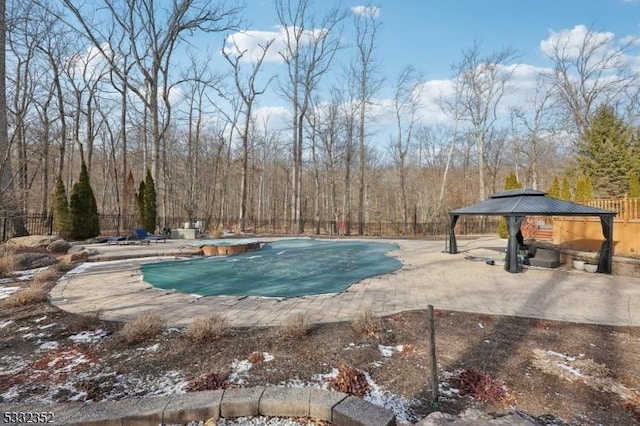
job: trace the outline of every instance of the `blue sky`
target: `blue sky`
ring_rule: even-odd
[[[602,33],[612,33],[617,44],[625,37],[640,35],[640,0],[381,0],[370,5],[380,8],[381,27],[376,51],[381,61],[381,74],[387,81],[379,97],[389,96],[394,82],[401,69],[411,64],[424,75],[430,88],[426,93],[425,103],[433,103],[433,97],[452,75],[451,65],[461,60],[463,50],[471,47],[476,42],[481,42],[481,51],[487,55],[505,47],[514,48],[518,54],[517,63],[532,79],[535,70],[550,65],[542,53],[541,42],[564,32],[569,38],[586,27]],[[248,31],[261,31],[264,37],[277,35],[279,22],[271,0],[246,0],[247,8],[244,14]],[[258,100],[259,106],[273,112],[278,105],[283,111],[288,104],[274,93],[267,93]],[[274,61],[265,66],[263,75],[281,74],[284,78],[285,70],[274,51]],[[433,109],[425,112],[426,122],[438,122],[437,114]],[[318,13],[336,3],[318,0],[316,6]],[[213,50],[220,50],[221,40],[212,38],[209,48]],[[343,7],[348,8],[365,4],[357,2],[341,2]],[[347,49],[341,53],[340,60],[345,60],[351,52]],[[348,29],[343,36],[347,45],[350,37]],[[337,64],[333,69],[337,70],[341,67]]]

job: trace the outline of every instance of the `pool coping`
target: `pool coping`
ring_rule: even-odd
[[[185,424],[191,421],[204,421],[212,419],[258,416],[281,417],[307,417],[330,422],[338,426],[396,426],[396,417],[392,411],[346,393],[314,388],[291,388],[276,386],[260,386],[245,388],[231,388],[224,390],[203,391],[176,395],[134,398],[112,401],[86,402],[68,402],[36,406],[32,404],[18,403],[0,404],[0,411],[3,415],[3,424],[20,424],[16,422],[4,422],[6,413],[43,413],[48,416],[57,424],[66,425],[109,426],[129,424]]]

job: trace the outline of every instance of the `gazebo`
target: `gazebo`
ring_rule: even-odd
[[[519,272],[518,257],[519,246],[523,243],[520,227],[525,216],[599,216],[601,221],[604,240],[598,254],[598,272],[611,274],[613,250],[612,238],[613,232],[613,220],[616,212],[587,206],[546,196],[546,193],[531,189],[517,189],[497,193],[486,200],[450,212],[449,253],[454,254],[458,252],[454,228],[460,215],[488,216],[503,216],[506,221],[509,234],[505,266],[505,270],[513,273]]]

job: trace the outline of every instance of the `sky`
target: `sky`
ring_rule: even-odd
[[[538,71],[550,65],[543,53],[544,46],[555,37],[578,37],[588,29],[600,32],[620,43],[627,37],[640,35],[640,0],[381,0],[367,5],[376,7],[380,26],[375,52],[380,62],[380,76],[385,80],[379,95],[382,104],[392,96],[394,84],[401,70],[408,65],[413,65],[424,77],[426,83],[422,98],[425,105],[422,117],[427,124],[440,123],[447,120],[434,104],[435,100],[449,83],[452,76],[452,65],[461,61],[463,51],[479,42],[485,56],[508,47],[514,49],[517,55],[513,64],[518,66],[521,87],[532,87]],[[259,42],[271,38],[281,39],[278,19],[271,0],[247,0],[244,15],[248,34],[236,35],[239,44],[251,51]],[[257,100],[260,114],[285,114],[288,104],[277,92],[277,83],[272,83],[269,90]],[[261,73],[263,80],[275,74],[286,78],[286,70],[275,48],[271,49]],[[348,28],[343,35],[343,49],[336,59],[334,70],[339,71],[352,53],[353,34]],[[195,42],[214,51],[222,49],[220,40],[201,39]],[[315,5],[318,17],[336,3],[318,0]],[[340,4],[353,14],[356,7],[366,3],[344,1]],[[527,95],[523,92],[512,96],[511,102],[522,102]],[[346,20],[347,28],[351,25],[352,15]],[[217,64],[224,69],[225,63]],[[325,81],[332,81],[329,75]]]

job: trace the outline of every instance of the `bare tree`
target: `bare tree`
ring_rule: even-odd
[[[231,49],[227,50],[227,40],[222,50],[223,56],[232,67],[235,87],[243,105],[242,110],[242,114],[244,118],[240,134],[242,146],[242,159],[241,196],[238,223],[240,232],[246,232],[247,194],[249,144],[249,132],[252,121],[252,116],[254,104],[256,97],[264,93],[268,86],[275,76],[270,77],[260,88],[256,87],[258,74],[269,49],[275,40],[271,39],[264,44],[258,44],[260,50],[256,60],[251,62],[251,68],[244,82],[241,64],[243,58],[247,53],[247,49],[241,50],[235,41],[232,41],[233,45]]]
[[[626,54],[637,45],[637,39],[633,38],[619,43],[615,41],[613,33],[604,33],[582,26],[578,26],[566,34],[554,34],[543,46],[543,51],[552,62],[552,71],[543,75],[551,82],[555,96],[564,109],[579,138],[582,138],[589,127],[590,118],[595,109],[602,103],[613,104],[628,101],[628,90],[637,85],[640,74],[631,67]]]
[[[396,82],[395,92],[393,100],[393,108],[396,124],[396,137],[391,139],[390,150],[398,174],[400,203],[402,214],[402,224],[403,234],[407,234],[408,214],[407,187],[408,183],[407,156],[413,146],[414,130],[419,120],[418,112],[423,85],[423,77],[411,66],[407,66],[401,72]]]
[[[382,80],[377,76],[379,61],[375,54],[375,48],[378,41],[378,33],[381,25],[378,20],[379,8],[368,5],[354,12],[355,38],[357,54],[351,68],[351,75],[356,89],[359,112],[358,123],[359,167],[358,200],[358,234],[364,235],[365,211],[365,191],[366,181],[365,177],[366,165],[366,136],[365,131],[366,127],[367,113],[372,103],[373,98],[380,88]]]
[[[486,194],[484,169],[485,163],[485,141],[488,133],[498,118],[498,107],[505,94],[510,90],[509,84],[514,70],[506,65],[516,57],[514,51],[509,48],[502,49],[485,57],[481,56],[480,43],[475,43],[470,49],[463,51],[462,61],[454,67],[456,75],[456,93],[461,94],[458,100],[461,110],[460,119],[468,122],[475,141],[475,146],[478,157],[478,199],[484,199]]]
[[[327,71],[340,45],[340,25],[345,16],[344,12],[336,8],[330,9],[320,22],[319,26],[315,28],[313,18],[309,16],[313,0],[275,0],[275,6],[279,21],[285,33],[285,48],[280,54],[287,66],[288,74],[286,83],[282,88],[282,93],[292,104],[292,156],[293,162],[292,175],[291,221],[295,232],[302,233],[302,207],[301,203],[303,150],[303,127],[313,92],[317,89],[321,78]]]
[[[22,220],[18,215],[19,211],[14,195],[13,186],[13,177],[10,159],[10,147],[8,135],[7,120],[7,112],[5,107],[0,108],[0,212],[3,216],[3,220],[8,217],[8,222],[7,237],[26,235],[27,233]],[[6,90],[6,34],[7,30],[6,9],[6,0],[0,0],[0,105],[7,105]]]
[[[558,130],[557,107],[552,94],[544,83],[544,79],[538,79],[535,92],[525,105],[513,107],[511,113],[514,158],[516,162],[516,167],[523,165],[527,168],[525,179],[518,178],[521,182],[526,181],[528,187],[538,189],[541,182],[541,174],[543,166],[547,169],[557,148],[555,144]]]
[[[169,107],[169,92],[171,85],[171,62],[177,46],[184,41],[187,35],[192,35],[199,31],[208,33],[228,31],[236,27],[239,8],[229,7],[223,2],[214,4],[203,0],[178,0],[171,2],[171,7],[165,8],[165,4],[151,0],[123,1],[104,0],[102,4],[112,19],[129,41],[130,45],[122,46],[115,43],[109,38],[114,33],[104,31],[99,24],[89,21],[87,17],[93,15],[84,13],[76,0],[63,0],[65,5],[78,21],[82,32],[109,63],[113,70],[146,107],[151,123],[151,169],[156,185],[160,185],[160,165],[164,133],[169,125],[169,119],[161,120],[160,98],[164,103],[165,108]],[[131,56],[142,81],[137,81],[131,78],[125,78],[118,62],[120,55],[114,49],[124,47]]]

